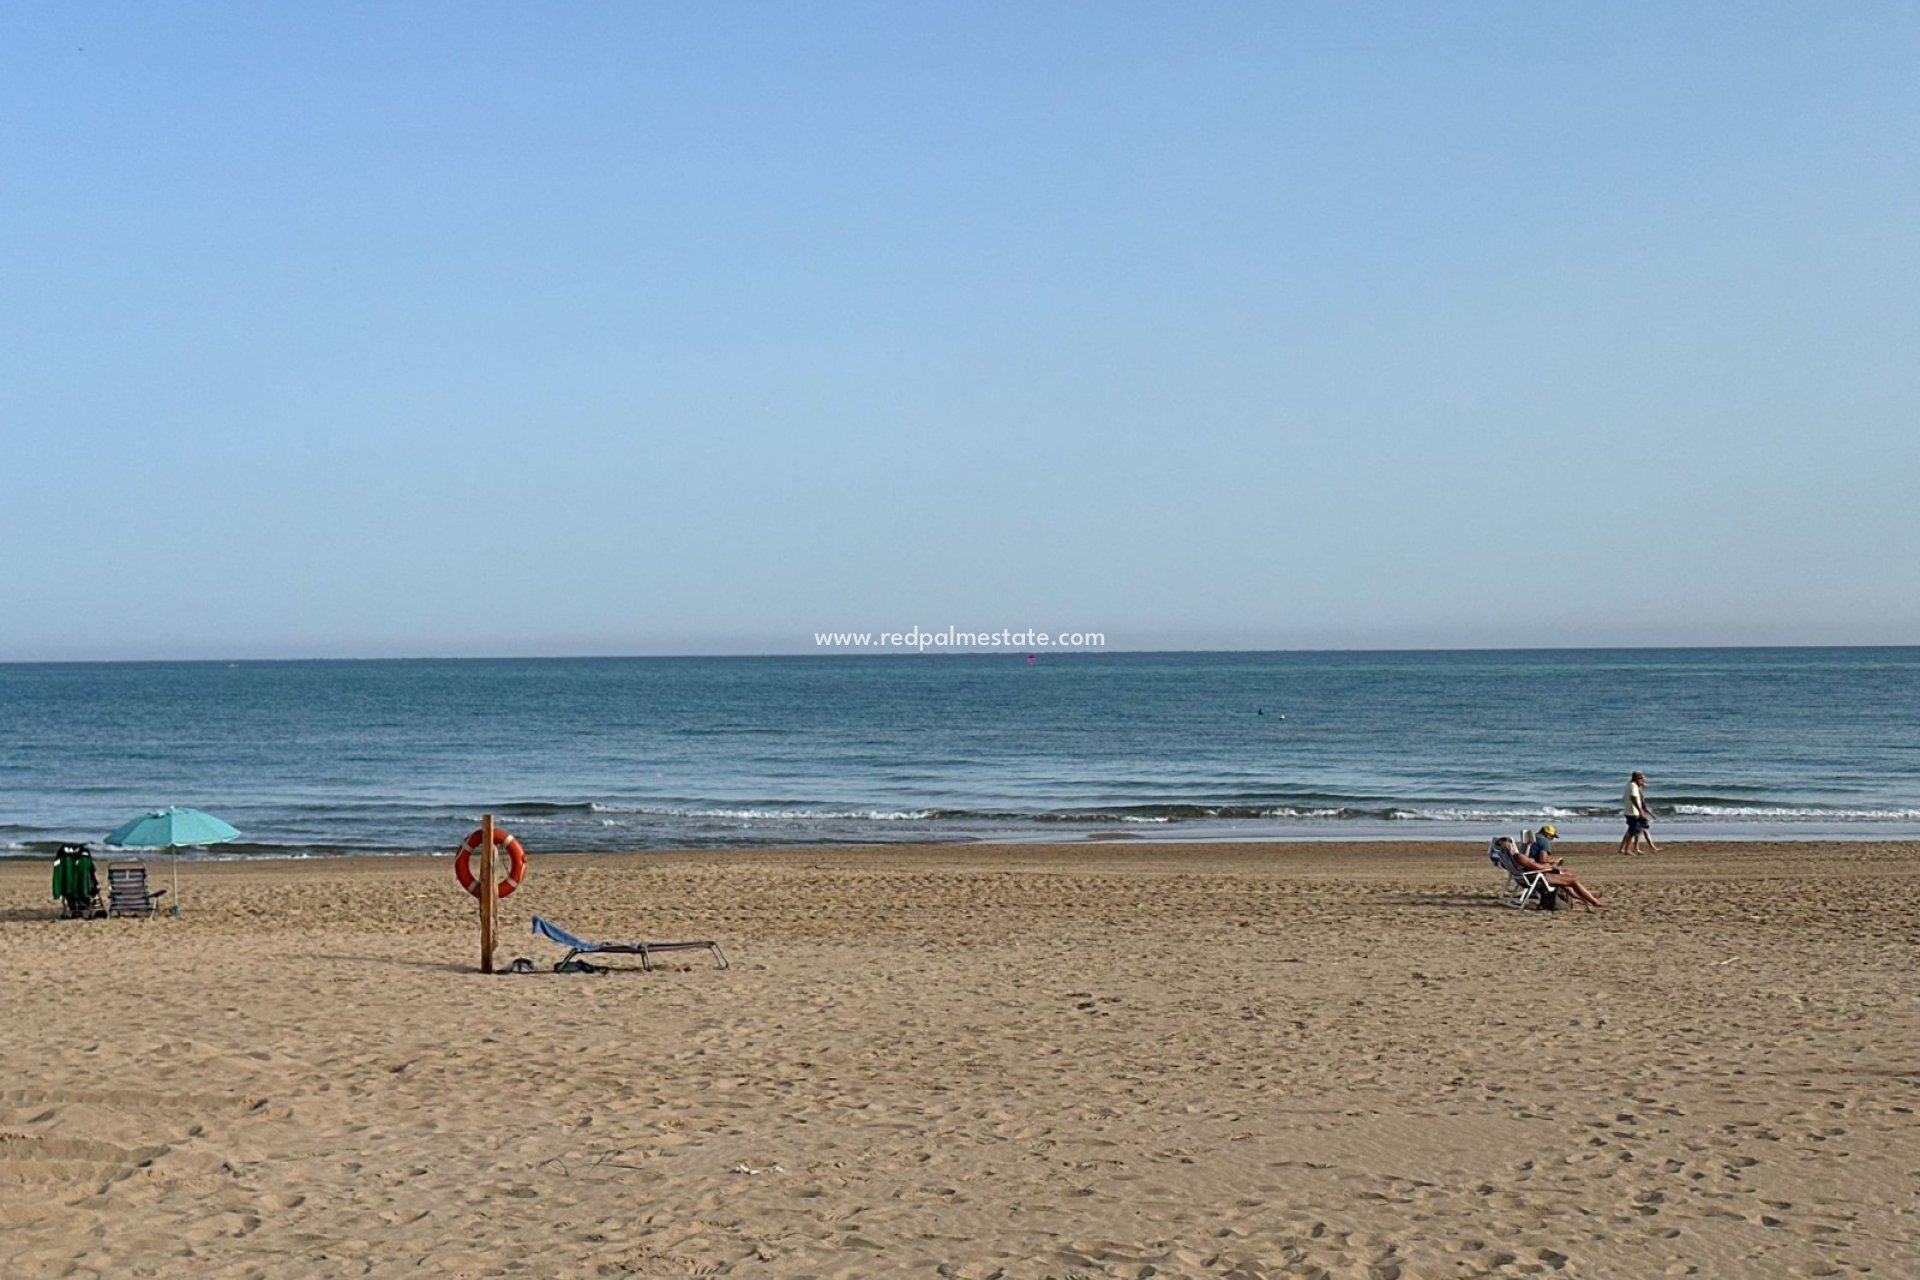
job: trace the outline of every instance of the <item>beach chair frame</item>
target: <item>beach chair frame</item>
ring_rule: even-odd
[[[639,956],[642,970],[653,970],[652,956],[656,953],[696,950],[707,950],[714,959],[716,969],[726,969],[731,966],[719,944],[711,940],[699,940],[660,942],[601,942],[582,939],[536,915],[531,922],[532,933],[569,948],[567,955],[558,963],[564,965],[583,955],[629,954]]]
[[[1501,902],[1506,906],[1523,910],[1530,906],[1541,908],[1550,903],[1557,907],[1560,900],[1566,896],[1563,890],[1550,882],[1544,872],[1524,870],[1500,846],[1498,837],[1490,839],[1487,852],[1488,858],[1506,876],[1499,890]]]
[[[132,915],[150,919],[155,915],[157,900],[167,892],[165,888],[149,890],[147,880],[147,868],[143,865],[113,866],[108,868],[108,898],[107,915],[112,916]]]

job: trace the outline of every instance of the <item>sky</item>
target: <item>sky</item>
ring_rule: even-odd
[[[816,652],[815,632],[960,628],[1099,632],[1114,650],[1920,643],[1920,76],[1920,9],[1910,4],[766,3],[54,4],[0,7],[0,660]]]

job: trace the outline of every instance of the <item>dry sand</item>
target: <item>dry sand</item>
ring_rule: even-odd
[[[45,862],[0,866],[0,1274],[21,1277],[940,1276],[1741,1277],[1920,1274],[1920,1012],[1914,979],[1920,845],[1697,845],[1625,861],[1598,847],[1565,850],[1619,909],[1546,915],[1497,907],[1493,872],[1476,846],[1089,844],[535,858],[527,886],[503,904],[502,960],[531,956],[536,976],[480,976],[474,911],[444,858],[184,866],[181,920],[54,921]],[[536,911],[591,937],[717,937],[734,968],[686,955],[658,973],[553,974],[559,949],[525,934]]]

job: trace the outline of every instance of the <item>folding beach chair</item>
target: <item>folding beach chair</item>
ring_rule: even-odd
[[[574,962],[578,956],[585,954],[638,954],[643,969],[652,970],[651,957],[654,953],[705,949],[715,958],[717,968],[728,968],[729,964],[718,943],[710,940],[663,942],[599,942],[584,940],[535,915],[532,919],[532,932],[569,949],[568,954],[555,968]]]
[[[63,844],[59,849],[52,871],[52,895],[62,901],[66,918],[92,919],[106,914],[100,895],[95,864],[87,844]]]
[[[1546,910],[1556,910],[1565,892],[1551,884],[1544,872],[1524,870],[1502,844],[1500,836],[1490,840],[1487,852],[1488,859],[1506,876],[1499,893],[1502,904],[1518,909],[1532,906]]]
[[[144,865],[114,866],[109,868],[109,891],[108,912],[110,916],[135,915],[151,918],[155,912],[157,899],[167,893],[166,889],[150,891],[147,886],[147,873]]]

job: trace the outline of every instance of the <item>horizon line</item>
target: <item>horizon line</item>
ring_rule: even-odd
[[[795,651],[559,654],[519,653],[446,655],[426,654],[167,657],[0,658],[0,666],[245,664],[351,662],[561,662],[572,661],[721,660],[974,657],[1087,656],[1122,654],[1133,656],[1173,656],[1202,654],[1489,653],[1676,652],[1772,650],[1890,650],[1920,648],[1920,643],[1759,643],[1725,644],[1631,644],[1372,646],[1117,648],[930,648],[922,651],[908,650],[869,651],[824,647],[818,652]]]

